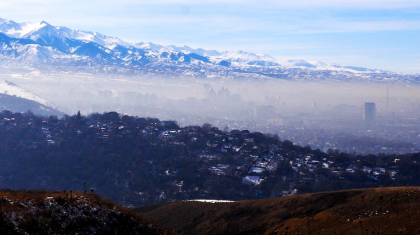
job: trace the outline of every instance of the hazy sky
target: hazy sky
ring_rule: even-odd
[[[293,59],[318,60],[323,62],[383,69],[399,72],[412,73],[420,73],[420,0],[327,0],[320,1],[312,0],[261,0],[257,1],[247,0],[171,0],[121,0],[117,1],[103,0],[14,0],[0,3],[0,18],[10,19],[19,22],[36,22],[44,20],[53,25],[98,32],[133,42],[152,42],[164,45],[187,45],[194,48],[201,47],[205,49],[230,50],[241,50],[267,54],[284,60]]]

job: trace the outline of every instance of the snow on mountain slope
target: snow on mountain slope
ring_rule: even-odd
[[[78,30],[73,30],[66,27],[57,26],[56,28],[61,32],[63,36],[74,39],[89,42],[93,42],[105,47],[108,47],[113,45],[132,46],[132,44],[124,41],[116,37],[109,37],[105,35],[95,32],[84,31]]]
[[[99,33],[86,31],[74,30],[65,27],[57,26],[53,26],[44,21],[37,23],[17,23],[9,20],[0,19],[0,32],[12,37],[30,39],[34,41],[40,41],[40,40],[49,45],[52,43],[46,43],[47,39],[65,41],[65,39],[70,39],[79,40],[87,42],[93,42],[108,48],[115,48],[115,45],[126,47],[133,47],[139,49],[172,53],[173,51],[185,54],[191,54],[193,53],[201,56],[208,57],[213,61],[219,62],[223,60],[232,62],[243,63],[245,64],[251,61],[251,65],[258,64],[256,61],[270,62],[270,65],[277,65],[274,58],[266,55],[256,54],[242,51],[226,52],[219,52],[215,50],[205,50],[201,48],[193,49],[187,46],[179,47],[171,45],[172,46],[162,46],[157,44],[140,42],[141,43],[129,43],[115,37],[110,37]]]
[[[200,48],[194,49],[185,45],[181,47],[178,47],[174,45],[169,45],[171,46],[167,46],[167,48],[170,48],[176,51],[181,52],[187,54],[194,53],[202,56],[206,56],[210,57],[215,56],[219,56],[223,54],[223,53],[220,52],[215,50],[207,50]],[[154,44],[156,47],[160,45],[158,45]]]
[[[262,60],[271,62],[275,62],[275,59],[272,57],[265,55],[246,52],[240,50],[238,51],[225,52],[221,54],[222,55],[215,57],[222,59],[233,62],[245,62]]]
[[[41,23],[26,23],[28,22],[22,23],[17,23],[13,21],[10,20],[0,19],[0,32],[1,32],[11,37],[21,38],[25,35],[32,31],[36,30],[38,28],[42,27]]]
[[[8,81],[2,80],[0,78],[0,93],[25,99],[34,101],[41,104],[46,106],[53,107],[54,109],[54,105],[48,101],[18,86]]]
[[[5,34],[10,37],[19,38],[26,38],[31,40],[36,41],[43,37],[54,37],[62,40],[66,38],[71,39],[79,40],[87,42],[93,42],[98,44],[102,46],[108,46],[114,44],[129,46],[133,44],[125,42],[118,38],[113,37],[109,37],[99,33],[77,30],[73,30],[66,27],[58,26],[53,26],[48,23],[44,21],[37,23],[17,23],[10,20],[0,19],[0,32]]]
[[[38,24],[35,24],[28,27],[32,30],[25,32],[21,32],[21,38],[32,39],[30,40],[37,41],[44,38],[44,42],[47,42],[47,40],[52,38],[54,39],[58,39],[62,40],[64,38],[60,31],[59,31],[54,27],[46,22],[43,21]]]
[[[42,42],[47,45],[53,45],[57,43],[72,39],[87,42],[93,42],[107,48],[112,49],[117,45],[127,48],[131,47],[133,48],[153,51],[165,52],[172,54],[179,52],[185,54],[196,54],[204,57],[208,57],[210,61],[214,62],[217,64],[223,61],[234,62],[230,65],[247,66],[280,66],[277,60],[271,56],[241,51],[231,51],[219,52],[215,50],[205,50],[201,48],[193,49],[187,46],[179,47],[173,45],[169,46],[164,46],[152,43],[129,43],[115,37],[110,37],[99,33],[69,29],[68,27],[53,26],[43,21],[39,23],[17,23],[10,20],[0,19],[0,32],[12,37],[30,39],[36,42]],[[308,67],[309,63],[305,64],[302,60],[301,63],[295,62],[293,66],[301,66]],[[77,45],[67,51],[74,52]],[[291,64],[284,64],[288,67]],[[63,48],[59,51],[65,51]],[[157,61],[154,57],[153,61]]]
[[[411,75],[397,74],[385,71],[350,66],[346,66],[301,60],[280,61],[268,55],[259,54],[241,51],[231,51],[219,52],[214,50],[194,49],[187,46],[164,46],[152,43],[128,43],[116,37],[111,37],[94,32],[75,30],[60,26],[53,26],[43,21],[39,23],[17,23],[10,20],[0,19],[0,59],[3,66],[29,66],[41,71],[45,69],[52,70],[79,71],[95,73],[119,73],[142,74],[204,78],[215,77],[234,79],[276,79],[299,80],[382,81],[406,81],[411,83],[420,81],[420,75]]]
[[[149,42],[150,43],[141,42],[139,43],[135,43],[133,46],[137,48],[142,49],[157,51],[158,51],[165,47],[163,46]]]

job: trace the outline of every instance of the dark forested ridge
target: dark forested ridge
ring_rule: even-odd
[[[66,116],[62,118],[37,116],[30,112],[24,113],[14,113],[4,110],[0,115],[0,187],[13,189],[82,190],[86,181],[86,188],[93,188],[96,193],[123,205],[134,206],[177,200],[202,198],[236,200],[275,197],[303,193],[366,187],[420,185],[420,154],[392,155],[372,155],[362,156],[332,151],[325,152],[295,145],[289,141],[280,139],[275,135],[243,130],[222,131],[210,125],[179,127],[175,121],[161,121],[155,118],[143,118],[121,115],[115,112],[99,114]]]

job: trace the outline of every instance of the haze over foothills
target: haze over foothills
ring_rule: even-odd
[[[73,29],[98,32],[132,42],[151,42],[163,45],[189,46],[195,48],[214,49],[220,51],[232,51],[241,50],[270,55],[282,60],[300,59],[379,69],[407,73],[419,73],[420,47],[418,43],[420,32],[420,2],[413,0],[370,0],[366,1],[358,0],[341,1],[335,0],[313,1],[304,0],[298,1],[197,1],[185,0],[169,1],[165,0],[149,1],[134,1],[130,0],[114,1],[82,1],[22,0],[0,3],[0,14],[2,18],[22,22],[39,22],[43,20],[53,25],[69,27]]]
[[[10,82],[4,82],[2,94],[7,95],[8,103],[13,104],[15,97],[29,99],[42,105],[29,106],[19,101],[18,113],[30,109],[36,113],[63,114],[74,115],[79,111],[84,115],[114,111],[123,114],[146,117],[156,117],[162,120],[176,120],[183,126],[209,124],[222,128],[278,133],[281,139],[289,139],[300,145],[306,145],[323,150],[338,149],[349,152],[372,153],[404,153],[418,151],[420,144],[420,127],[417,123],[420,108],[419,75],[420,52],[418,43],[420,3],[413,1],[325,1],[315,4],[309,1],[258,2],[254,1],[203,1],[199,3],[190,1],[121,1],[57,2],[45,0],[0,4],[1,21],[0,78]],[[364,118],[364,105],[367,101],[375,104],[376,125],[366,126]],[[13,107],[4,105],[3,110]]]

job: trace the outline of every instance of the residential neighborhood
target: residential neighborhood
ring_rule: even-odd
[[[190,126],[180,127],[175,120],[161,121],[155,118],[142,118],[124,115],[114,112],[84,116],[79,114],[62,118],[37,116],[30,112],[24,113],[14,113],[4,110],[0,115],[0,133],[2,137],[0,148],[2,173],[0,183],[5,188],[17,189],[22,188],[56,190],[80,189],[81,182],[85,182],[98,193],[121,204],[128,205],[138,205],[177,200],[203,199],[234,200],[275,197],[312,192],[365,187],[411,185],[418,184],[419,178],[420,154],[391,155],[381,154],[358,155],[341,152],[335,148],[324,151],[306,146],[300,146],[288,140],[281,140],[278,135],[236,129],[228,131],[223,131],[207,123],[200,126]]]

